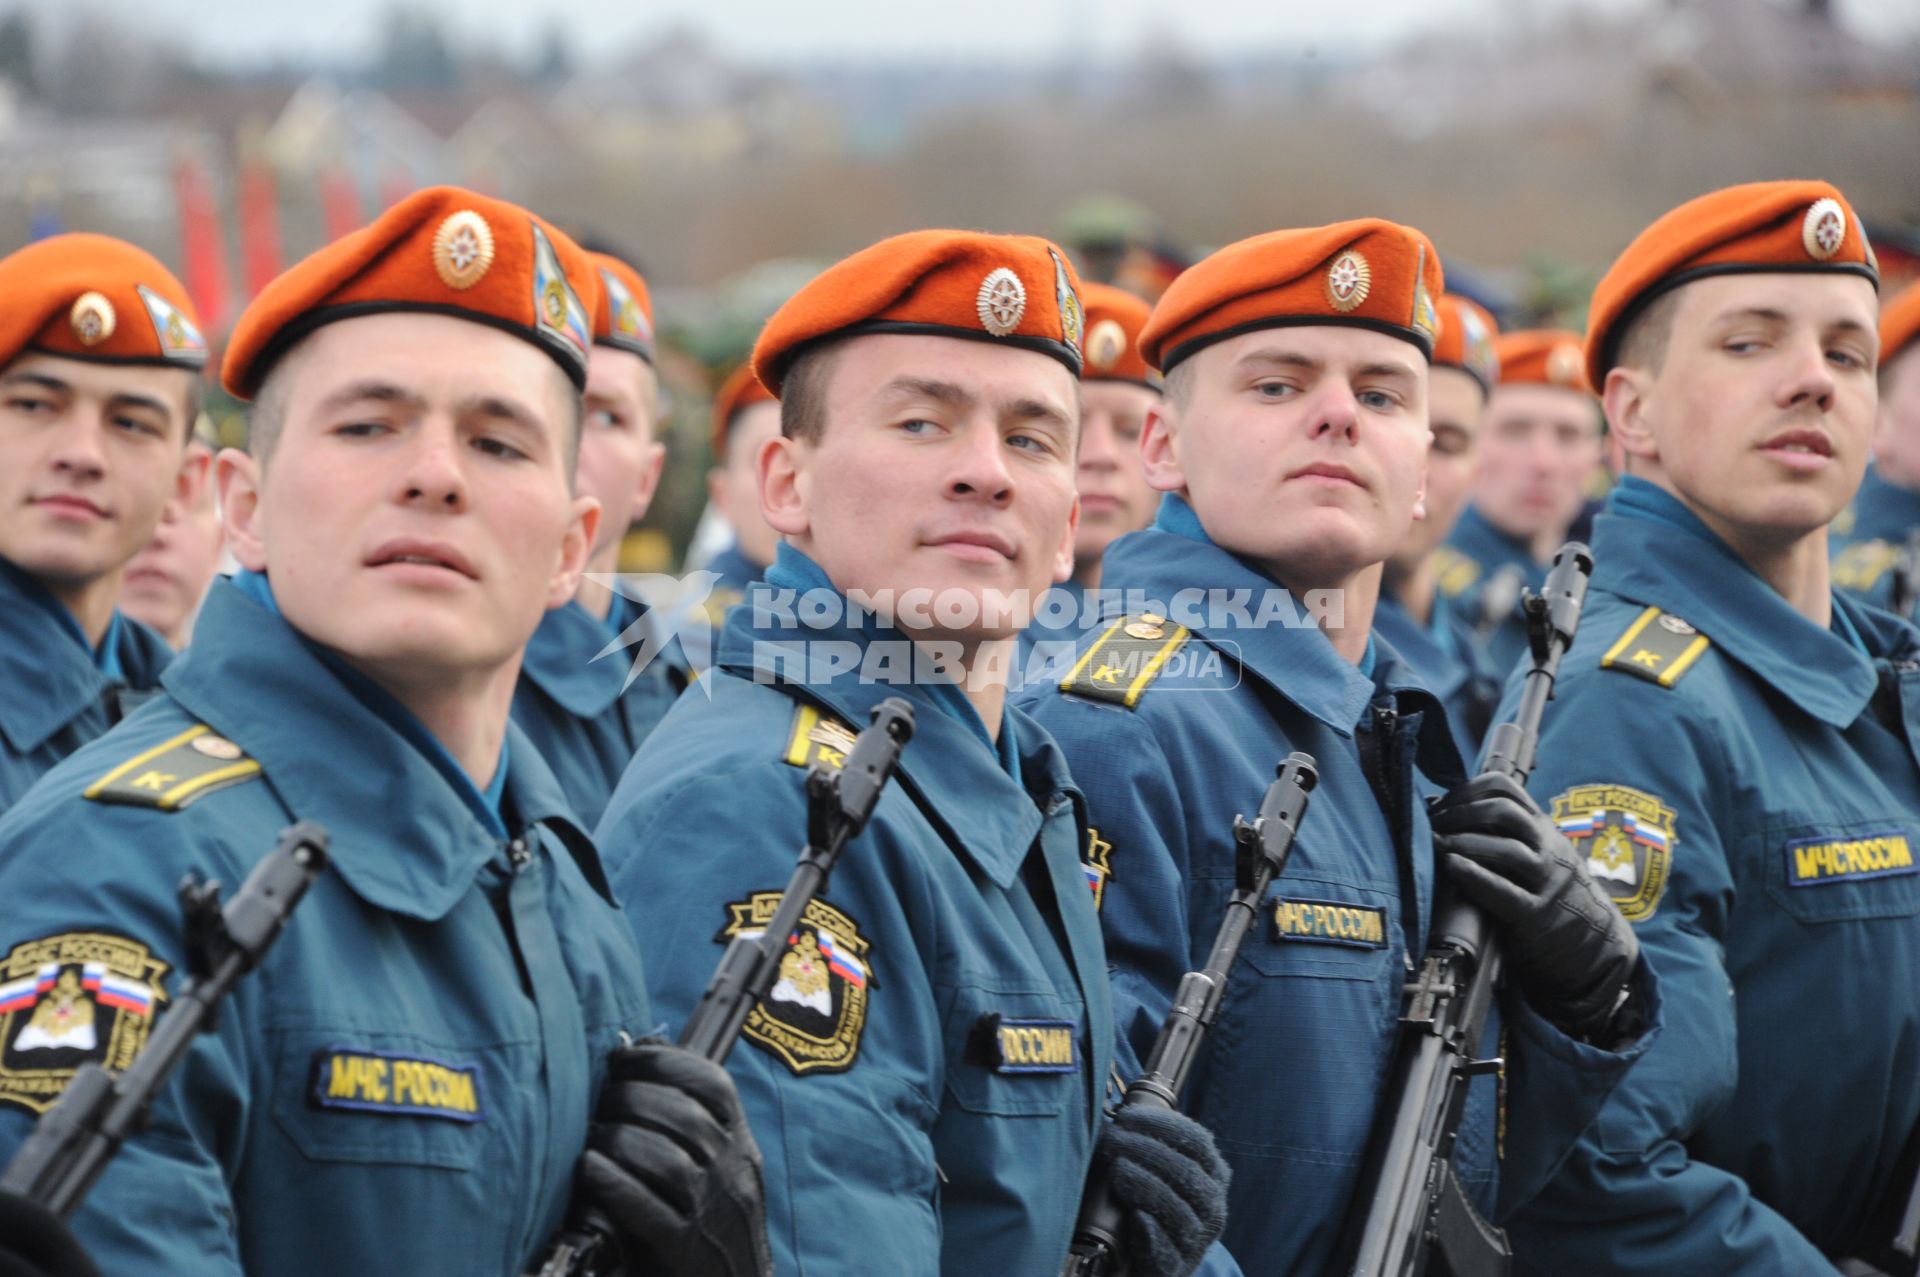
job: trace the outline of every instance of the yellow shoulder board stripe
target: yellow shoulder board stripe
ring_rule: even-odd
[[[106,773],[84,791],[84,798],[98,802],[151,807],[166,811],[182,810],[205,795],[260,775],[261,764],[245,755],[238,745],[200,724],[132,757]]]
[[[1148,685],[1158,676],[1168,660],[1190,638],[1190,631],[1151,612],[1122,617],[1109,625],[1068,672],[1059,685],[1061,692],[1133,708]]]
[[[839,719],[824,714],[817,707],[802,701],[797,706],[789,741],[783,754],[783,761],[792,766],[806,768],[825,766],[836,770],[844,767],[847,754],[856,739],[852,729]]]
[[[1442,594],[1449,598],[1458,597],[1478,580],[1481,574],[1480,564],[1453,548],[1443,545],[1433,550],[1431,561],[1435,569],[1437,585]]]
[[[1650,605],[1601,658],[1601,667],[1632,674],[1670,689],[1710,646],[1710,640],[1682,619]]]
[[[1870,590],[1899,560],[1901,549],[1883,540],[1868,540],[1846,547],[1835,556],[1832,565],[1832,584],[1838,588],[1862,592]]]

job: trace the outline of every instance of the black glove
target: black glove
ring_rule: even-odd
[[[1127,1210],[1122,1239],[1132,1277],[1185,1277],[1194,1270],[1225,1225],[1230,1172],[1207,1129],[1176,1111],[1139,1105],[1120,1108],[1101,1136],[1094,1153],[1095,1165],[1103,1170],[1114,1200]]]
[[[9,1192],[0,1192],[0,1277],[100,1277],[98,1270],[62,1222],[56,1216],[25,1198]]]
[[[766,1234],[761,1155],[751,1135],[733,1083],[723,1068],[662,1039],[648,1039],[613,1052],[580,1170],[580,1189],[617,1236],[627,1271],[655,1277],[771,1277],[772,1267]]]
[[[1638,959],[1638,938],[1608,896],[1591,878],[1586,862],[1515,781],[1498,774],[1480,776],[1448,792],[1430,811],[1435,847],[1459,891],[1491,917],[1510,956],[1508,971],[1537,1011],[1571,1036],[1592,1042],[1606,1038],[1623,1003]]]

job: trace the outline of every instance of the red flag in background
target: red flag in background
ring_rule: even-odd
[[[176,193],[184,269],[183,281],[210,339],[225,331],[229,317],[229,282],[221,222],[208,175],[198,156],[183,150],[176,163]]]
[[[249,297],[256,296],[281,272],[281,251],[275,179],[271,168],[263,156],[256,154],[243,162],[239,188],[239,229],[245,281]]]
[[[327,238],[330,242],[360,228],[364,221],[357,184],[350,173],[338,167],[329,167],[320,174],[320,192]]]

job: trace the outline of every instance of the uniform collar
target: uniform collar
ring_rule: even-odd
[[[1471,503],[1461,514],[1447,540],[1447,544],[1479,564],[1484,574],[1509,564],[1519,566],[1526,572],[1528,583],[1538,586],[1544,579],[1545,571],[1533,558],[1530,546],[1524,541],[1503,532],[1490,523]]]
[[[866,728],[872,709],[889,696],[906,698],[916,711],[914,736],[902,755],[898,776],[919,798],[922,811],[953,847],[963,851],[1003,888],[1012,885],[1044,821],[1042,808],[1071,787],[1057,748],[1040,724],[1009,706],[1003,719],[1002,740],[1018,753],[1012,773],[968,704],[952,684],[929,684],[910,680],[912,646],[902,632],[872,624],[795,625],[792,600],[778,579],[804,579],[819,568],[796,552],[791,575],[782,578],[778,566],[727,615],[716,664],[747,681],[782,684],[841,718],[856,731]],[[839,669],[840,662],[807,659],[808,644],[845,644],[841,654],[861,653],[850,669]],[[886,669],[900,678],[863,678],[861,667],[871,646],[888,643]]]
[[[612,628],[615,619],[626,620],[618,595],[608,621],[595,618],[576,600],[547,611],[526,647],[521,674],[575,718],[595,718],[617,702],[626,686],[626,662],[616,659],[599,659],[620,631]]]
[[[274,611],[230,581],[217,581],[208,595],[192,647],[161,678],[166,690],[184,709],[234,741],[261,764],[265,778],[296,818],[318,820],[332,835],[332,862],[355,892],[379,908],[430,921],[443,917],[472,886],[483,865],[500,853],[501,841],[436,761],[346,686],[334,668]],[[508,724],[504,805],[523,825],[558,819],[574,824],[557,782],[525,737]]]
[[[1871,657],[1830,628],[1816,626],[1799,613],[1680,502],[1654,485],[1629,478],[1617,489],[1594,524],[1594,585],[1631,601],[1657,607],[1684,620],[1705,634],[1716,648],[1817,719],[1844,730],[1866,709],[1879,681]],[[1903,631],[1888,631],[1873,623],[1865,611],[1837,597],[1835,601],[1875,656],[1887,656]]]
[[[704,566],[719,577],[717,584],[743,593],[748,586],[763,579],[766,569],[765,565],[757,564],[740,551],[737,545],[729,545],[711,558]]]
[[[74,618],[28,574],[0,558],[0,730],[15,749],[23,753],[34,750],[82,714],[97,705],[114,681],[101,667]],[[110,630],[106,640],[115,645],[115,667],[119,667],[119,645],[130,638],[145,638],[128,625],[129,635]]]

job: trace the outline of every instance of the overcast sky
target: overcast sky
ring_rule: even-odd
[[[573,52],[584,61],[618,53],[677,24],[705,31],[717,45],[749,61],[944,55],[982,61],[1039,60],[1090,41],[1099,53],[1123,54],[1169,37],[1192,51],[1214,54],[1311,47],[1332,54],[1463,21],[1538,19],[1542,11],[1578,7],[1630,12],[1672,0],[1260,0],[951,0],[935,5],[888,0],[514,0],[408,0],[412,7],[434,11],[461,41],[523,58],[557,17],[573,24]],[[351,61],[367,54],[383,16],[397,0],[192,0],[186,5],[157,5],[148,0],[68,0],[137,29],[166,30],[209,63],[235,65],[288,57]],[[1861,33],[1882,38],[1905,37],[1920,29],[1920,4],[1913,0],[1834,0],[1846,21]],[[0,9],[41,8],[45,0],[0,0]]]

